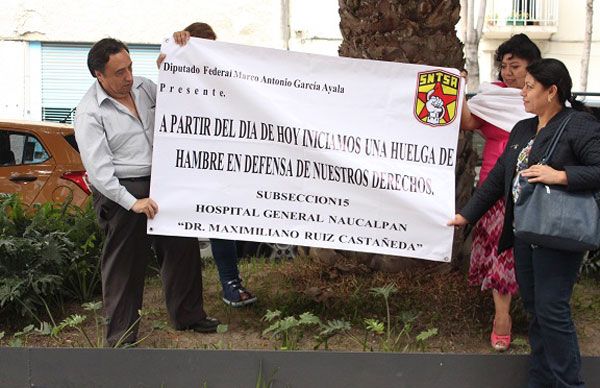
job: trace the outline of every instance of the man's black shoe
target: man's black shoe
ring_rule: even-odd
[[[205,333],[209,333],[216,332],[217,328],[220,323],[218,319],[211,317],[207,317],[200,321],[182,329],[183,330],[192,330],[196,332]]]

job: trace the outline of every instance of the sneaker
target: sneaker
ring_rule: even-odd
[[[222,299],[224,303],[232,307],[240,307],[248,305],[256,302],[257,298],[255,296],[242,286],[240,277],[239,278],[226,282],[223,286],[223,295]]]

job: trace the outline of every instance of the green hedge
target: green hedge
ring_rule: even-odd
[[[91,300],[100,289],[99,258],[102,245],[101,236],[90,201],[84,208],[75,207],[68,201],[62,204],[48,203],[26,208],[17,195],[0,194],[0,320],[21,321],[23,317],[40,322],[40,313],[53,314],[56,309],[61,309],[67,301],[85,302]]]

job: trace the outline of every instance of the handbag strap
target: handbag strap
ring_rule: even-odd
[[[567,117],[563,121],[553,136],[552,140],[547,149],[539,164],[547,164],[558,143],[558,142],[568,123],[571,119],[574,113],[569,113]],[[600,190],[593,190],[593,195],[596,202],[600,209]]]
[[[556,131],[548,147],[547,148],[545,153],[539,163],[540,164],[544,165],[548,164],[548,162],[554,151],[567,125],[571,119],[573,114],[569,113],[563,120],[559,127]]]

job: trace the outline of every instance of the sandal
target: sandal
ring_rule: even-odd
[[[223,295],[222,299],[224,303],[232,307],[240,307],[248,305],[256,302],[257,298],[253,294],[243,287],[241,283],[241,279],[239,278],[226,282],[223,286]]]
[[[490,339],[491,344],[494,349],[499,352],[503,352],[509,349],[511,341],[511,334],[509,329],[509,335],[500,335],[496,334],[495,329],[495,320],[494,320],[492,333]]]

